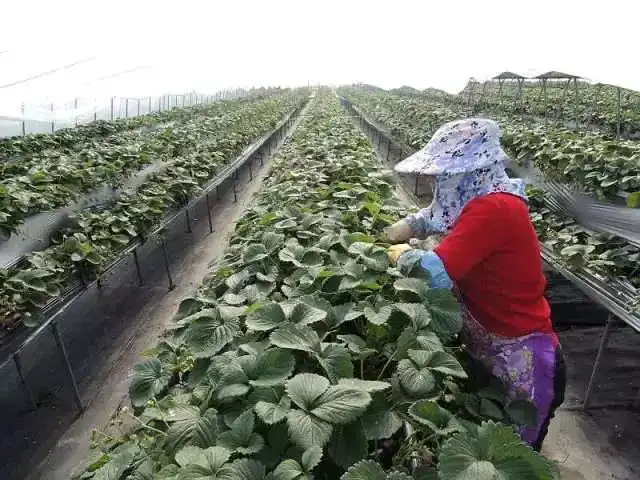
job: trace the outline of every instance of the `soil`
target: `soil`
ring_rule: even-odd
[[[181,300],[194,293],[205,275],[220,256],[237,222],[266,177],[269,167],[267,161],[262,169],[256,160],[252,168],[253,181],[247,168],[241,171],[237,183],[237,204],[230,184],[220,190],[220,198],[212,209],[214,232],[210,234],[205,201],[191,211],[191,233],[185,234],[185,225],[181,222],[166,232],[170,270],[175,289],[167,290],[168,281],[161,251],[157,246],[139,254],[144,285],[139,286],[133,261],[127,262],[105,278],[101,289],[87,293],[66,312],[59,324],[68,330],[62,333],[85,409],[82,414],[78,414],[64,369],[40,350],[41,344],[23,355],[34,364],[26,366],[27,380],[38,404],[36,411],[26,411],[19,388],[4,387],[0,392],[0,408],[10,415],[15,411],[14,420],[0,423],[0,477],[4,480],[68,480],[76,466],[86,459],[93,429],[107,430],[114,412],[126,404],[131,371],[143,352],[157,343],[158,338],[172,318]],[[51,370],[49,383],[45,380],[47,376],[43,363]],[[10,372],[1,372],[4,378],[10,376]]]

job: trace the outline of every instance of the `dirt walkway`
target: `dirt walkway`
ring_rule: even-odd
[[[69,480],[74,469],[87,457],[92,431],[96,428],[106,427],[117,409],[128,401],[128,390],[131,370],[140,360],[141,353],[156,344],[159,336],[171,321],[181,300],[193,294],[212,264],[220,257],[239,219],[261,187],[270,167],[270,163],[266,162],[265,166],[253,174],[253,178],[239,194],[237,203],[227,202],[216,215],[215,233],[205,237],[190,250],[183,252],[183,258],[178,267],[172,273],[177,287],[172,290],[160,289],[159,294],[151,298],[137,316],[131,319],[131,327],[111,343],[122,347],[113,351],[102,372],[94,376],[95,394],[84,412],[66,431],[49,454],[31,473],[25,480]],[[289,137],[306,111],[305,109],[289,132]]]

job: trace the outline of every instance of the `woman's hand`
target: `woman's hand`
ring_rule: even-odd
[[[397,244],[389,247],[387,252],[389,260],[394,266],[397,263],[401,255],[407,251],[412,249],[411,245],[405,244]]]
[[[399,221],[385,229],[385,235],[387,240],[391,243],[405,242],[413,235],[413,231],[411,227],[407,221],[403,219]]]

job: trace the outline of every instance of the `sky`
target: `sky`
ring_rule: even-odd
[[[636,59],[639,1],[614,1],[534,0],[527,2],[496,0],[473,1],[345,0],[300,1],[212,0],[208,1],[86,0],[6,0],[0,20],[0,113],[18,102],[61,101],[79,96],[142,96],[193,91],[212,93],[224,88],[281,85],[371,83],[387,89],[407,84],[417,88],[434,87],[457,93],[471,77],[483,80],[505,70],[531,75],[553,69],[640,90],[640,68]],[[58,72],[12,86],[20,80],[62,67]]]

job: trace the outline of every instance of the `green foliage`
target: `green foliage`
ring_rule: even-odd
[[[273,163],[271,175],[250,209],[239,222],[224,257],[193,298],[181,302],[174,324],[165,334],[165,342],[152,351],[153,358],[137,368],[131,393],[142,427],[118,441],[140,448],[135,461],[150,460],[154,471],[170,478],[259,478],[282,480],[321,478],[409,480],[413,478],[449,480],[456,478],[459,444],[453,443],[447,454],[442,447],[459,438],[461,442],[480,443],[488,449],[514,446],[514,458],[523,458],[523,465],[539,468],[547,462],[522,444],[510,426],[500,426],[500,436],[485,433],[480,422],[488,417],[471,415],[455,396],[471,388],[462,364],[457,334],[461,326],[460,309],[452,293],[431,289],[426,279],[405,278],[388,264],[383,246],[376,243],[384,227],[406,212],[394,199],[394,191],[367,141],[343,113],[336,99],[321,93],[313,109]],[[486,456],[480,448],[480,458],[501,473],[505,457]],[[424,463],[414,473],[408,469],[415,451]],[[526,408],[513,404],[513,417],[526,417]]]

